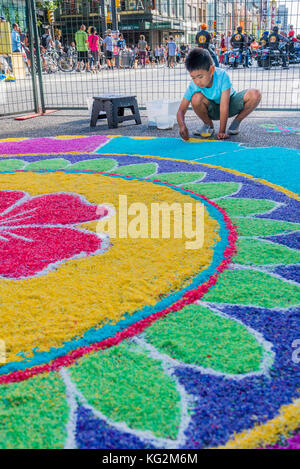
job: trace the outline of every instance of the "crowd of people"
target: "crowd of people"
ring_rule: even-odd
[[[106,63],[108,71],[117,68],[144,68],[148,65],[153,67],[159,65],[173,68],[180,63],[184,63],[188,54],[195,45],[208,50],[216,66],[226,62],[226,51],[238,48],[240,52],[240,60],[246,68],[249,67],[250,45],[254,43],[260,48],[270,46],[277,48],[280,41],[300,42],[300,36],[296,36],[291,24],[288,32],[283,31],[279,32],[276,25],[270,33],[265,31],[260,38],[256,38],[251,34],[244,34],[240,25],[234,33],[229,32],[220,34],[208,32],[207,25],[202,23],[195,37],[195,44],[176,43],[172,35],[164,37],[164,44],[157,44],[152,47],[147,42],[144,35],[140,35],[137,44],[127,44],[122,33],[119,33],[117,38],[109,28],[101,38],[94,26],[87,28],[83,23],[75,34],[74,40],[68,48],[72,54],[77,54],[76,72],[81,72],[84,68],[85,72],[95,73]],[[41,41],[46,52],[52,47],[59,53],[63,53],[64,48],[61,42],[61,37],[57,37],[53,41],[49,30],[45,32],[46,38]],[[283,56],[283,66],[286,66],[286,60]]]
[[[86,66],[84,67],[87,72],[96,72],[105,60],[108,70],[116,68],[135,68],[140,67],[145,68],[148,63],[150,66],[159,65],[165,65],[170,68],[174,68],[176,64],[184,61],[186,56],[191,49],[191,47],[182,43],[178,46],[174,40],[174,36],[165,37],[164,44],[157,45],[152,48],[147,42],[143,34],[140,35],[139,40],[137,44],[127,44],[121,32],[117,39],[112,37],[112,32],[109,28],[105,33],[104,38],[98,35],[95,27],[90,27],[87,33],[85,25],[81,25],[80,29],[75,33],[75,41],[71,46],[77,50],[78,62],[76,70],[79,73],[82,69],[81,64],[83,61]]]
[[[216,67],[218,67],[220,63],[228,65],[229,52],[235,49],[239,51],[239,64],[243,64],[245,68],[249,68],[249,61],[251,54],[251,49],[263,49],[268,47],[279,51],[282,58],[282,64],[283,68],[287,68],[287,61],[290,53],[293,52],[295,44],[300,42],[300,35],[295,36],[295,32],[292,25],[289,26],[289,32],[279,30],[278,26],[274,26],[271,31],[264,31],[261,37],[257,38],[252,34],[243,33],[243,28],[238,25],[236,32],[229,31],[220,35],[216,34],[211,35],[207,30],[206,24],[201,24],[200,29],[196,36],[196,45],[201,48],[208,50],[213,60]],[[281,43],[285,45],[285,48],[278,47]],[[220,38],[218,42],[218,35]]]
[[[153,67],[158,65],[173,68],[180,63],[184,63],[187,56],[194,46],[208,50],[216,67],[219,67],[220,63],[227,65],[226,61],[229,56],[225,54],[233,49],[240,49],[240,61],[247,68],[249,64],[249,56],[250,44],[256,43],[258,49],[269,46],[278,47],[279,42],[288,41],[292,44],[300,41],[300,34],[296,37],[292,24],[288,32],[279,31],[276,25],[271,32],[265,31],[260,38],[256,38],[252,35],[244,34],[240,25],[235,32],[227,31],[227,33],[210,33],[207,29],[207,25],[202,23],[195,37],[195,44],[191,45],[184,42],[176,43],[172,35],[164,37],[164,43],[152,46],[147,43],[144,34],[140,35],[137,44],[127,44],[122,33],[115,35],[109,28],[102,37],[93,25],[88,28],[83,23],[74,36],[74,40],[69,44],[63,43],[61,32],[55,29],[54,38],[49,27],[45,29],[39,40],[40,54],[44,72],[51,72],[48,58],[54,54],[58,57],[67,56],[69,63],[73,62],[72,69],[79,73],[83,71],[90,73],[96,73],[106,65],[108,71],[117,68],[144,68],[148,65]],[[23,33],[18,25],[14,22],[11,33],[12,52],[22,52],[29,71],[31,66],[28,34]],[[6,60],[0,57],[0,66],[5,73],[12,70],[11,58],[7,55]],[[286,56],[283,56],[283,66],[286,66]],[[0,16],[0,22],[5,22],[5,18]]]

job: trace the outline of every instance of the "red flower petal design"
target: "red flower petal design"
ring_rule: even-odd
[[[108,247],[108,238],[98,236],[90,231],[76,229],[73,225],[94,220],[98,220],[108,215],[109,211],[105,206],[92,205],[79,195],[62,193],[45,195],[31,198],[28,194],[20,191],[0,191],[0,248],[2,252],[0,263],[0,276],[9,279],[16,279],[26,278],[37,275],[43,275],[56,268],[61,263],[73,258],[85,257],[103,253]]]
[[[25,196],[25,193],[20,191],[1,191],[0,194],[0,214],[2,214],[2,212],[6,210],[17,202]]]
[[[97,212],[97,206],[90,204],[82,197],[76,194],[58,193],[34,197],[30,197],[24,193],[24,201],[20,205],[20,198],[18,204],[5,212],[0,214],[0,229],[3,225],[7,226],[42,225],[72,225],[87,222],[101,218]],[[7,198],[6,191],[0,191],[0,205],[2,197]]]

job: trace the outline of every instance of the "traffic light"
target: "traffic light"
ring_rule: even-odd
[[[213,22],[213,26],[215,33],[217,29],[217,22],[215,19]]]
[[[116,0],[116,7],[117,9],[120,8],[120,0]]]
[[[54,22],[55,20],[54,15],[54,11],[49,10],[48,13],[48,20],[49,24],[55,23]]]

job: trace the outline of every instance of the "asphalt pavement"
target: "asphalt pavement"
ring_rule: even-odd
[[[48,137],[59,135],[91,135],[95,134],[110,135],[141,136],[172,137],[179,137],[178,128],[176,124],[172,130],[159,130],[156,128],[148,127],[148,120],[146,115],[146,111],[141,111],[142,125],[136,125],[133,121],[129,121],[119,124],[118,129],[109,129],[106,120],[98,120],[96,128],[91,129],[89,125],[89,114],[87,109],[79,111],[69,110],[64,110],[40,117],[21,121],[14,120],[14,117],[0,117],[0,138],[14,138],[27,137],[31,138],[43,136]],[[258,147],[271,146],[279,146],[295,148],[300,148],[300,117],[299,112],[268,112],[256,111],[243,122],[241,126],[241,130],[238,135],[229,137],[231,141],[240,142],[248,146]],[[191,110],[187,114],[186,122],[191,133],[201,125],[199,120]],[[278,128],[291,128],[298,129],[298,135],[296,130],[292,131],[287,131],[271,132],[262,126],[267,124],[270,126],[274,125]],[[215,122],[215,129],[217,130],[219,122]]]

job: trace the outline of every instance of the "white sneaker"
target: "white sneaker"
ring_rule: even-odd
[[[201,129],[194,132],[193,133],[194,136],[200,136],[204,138],[208,138],[212,136],[214,132],[214,128],[209,126],[209,125],[204,124],[201,128]]]

